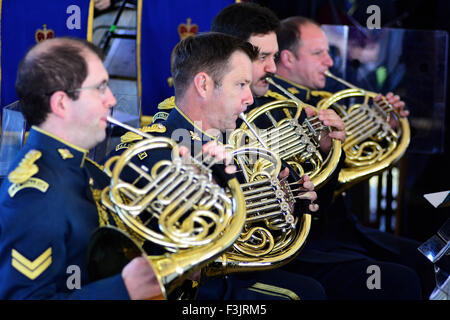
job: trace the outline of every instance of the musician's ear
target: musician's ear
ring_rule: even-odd
[[[291,67],[294,61],[295,57],[294,53],[289,50],[285,49],[280,52],[280,63],[281,63],[287,67]]]
[[[68,109],[68,105],[69,99],[66,93],[62,91],[55,91],[50,97],[49,101],[50,107],[52,114],[58,117],[62,118],[66,117]]]
[[[210,76],[206,73],[204,72],[200,72],[195,75],[193,80],[195,88],[197,92],[201,97],[205,98],[208,96],[208,92],[212,89],[214,88],[214,82]]]

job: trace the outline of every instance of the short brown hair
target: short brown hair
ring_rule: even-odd
[[[66,92],[69,97],[74,100],[78,99],[79,93],[73,90],[81,87],[88,74],[88,68],[85,58],[86,50],[94,54],[103,60],[103,52],[93,44],[85,40],[65,37],[60,37],[44,41],[36,45],[30,49],[22,60],[19,65],[15,87],[20,103],[22,112],[29,125],[38,125],[44,122],[50,112],[50,98],[53,93],[60,90]]]
[[[240,51],[246,54],[252,61],[256,59],[258,55],[258,50],[249,43],[238,38],[229,35],[218,33],[211,32],[189,37],[179,42],[174,50],[171,66],[172,78],[173,76],[176,97],[182,97],[196,74],[203,71],[207,73],[214,81],[217,86],[221,84],[222,79],[227,69],[230,56],[236,51]]]
[[[318,23],[311,19],[305,17],[299,16],[294,16],[285,19],[281,21],[280,27],[277,31],[277,39],[280,53],[283,50],[288,50],[295,54],[296,54],[297,50],[301,45],[301,32],[299,27],[304,25],[311,24],[321,27]]]

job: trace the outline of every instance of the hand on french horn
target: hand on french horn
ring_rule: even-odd
[[[225,165],[225,172],[228,174],[232,174],[236,172],[236,166],[232,164],[233,160],[231,153],[226,150],[225,146],[221,145],[218,145],[216,141],[210,141],[202,146],[202,151],[203,157],[205,160],[208,156],[212,158],[208,162],[214,161],[215,164],[221,164]],[[189,149],[180,145],[179,152],[182,157],[189,156]]]
[[[137,257],[130,261],[123,269],[121,275],[130,298],[133,300],[164,300],[161,288],[154,271],[148,260],[143,256],[140,257]]]
[[[315,212],[319,210],[319,205],[313,202],[317,199],[317,194],[314,190],[315,186],[314,185],[311,181],[308,175],[304,175],[301,179],[297,181],[297,185],[298,183],[304,190],[299,191],[298,195],[294,195],[296,198],[305,200],[310,200],[311,202],[308,207],[311,212]],[[279,179],[283,179],[288,177],[289,175],[289,168],[286,168],[279,172]]]
[[[207,168],[211,170],[212,174],[212,181],[218,184],[222,187],[225,187],[227,182],[234,177],[234,173],[237,171],[236,166],[232,164],[233,160],[231,153],[229,153],[223,145],[218,145],[216,141],[211,141],[202,146],[202,157],[201,161]],[[181,156],[186,158],[189,154],[189,150],[181,145],[179,150]]]
[[[393,106],[393,107],[398,113],[401,117],[405,117],[409,116],[409,111],[405,109],[406,105],[404,101],[402,101],[399,95],[395,95],[391,92],[388,92],[384,97],[380,94],[377,95],[374,99],[375,102],[380,102],[383,98],[386,99],[389,104]],[[399,124],[397,119],[395,118],[397,117],[391,117],[389,121],[389,125],[393,128],[397,128]]]
[[[323,153],[328,154],[332,147],[332,138],[337,139],[344,143],[346,138],[345,125],[344,121],[341,119],[333,109],[327,109],[319,110],[318,114],[314,109],[310,107],[306,107],[305,111],[308,118],[317,115],[319,120],[321,121],[324,126],[330,127],[333,131],[324,130],[321,137],[320,142],[320,148]]]

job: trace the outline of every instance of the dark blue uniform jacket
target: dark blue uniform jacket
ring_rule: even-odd
[[[129,299],[128,295],[120,274],[97,282],[90,283],[87,270],[87,248],[91,233],[100,225],[105,223],[108,218],[99,213],[93,195],[108,183],[108,179],[97,165],[87,158],[87,151],[65,142],[34,126],[30,131],[26,144],[17,156],[11,168],[12,173],[4,180],[0,190],[0,299]]]

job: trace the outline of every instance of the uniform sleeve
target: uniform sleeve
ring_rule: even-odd
[[[319,205],[319,210],[317,213],[318,216],[323,216],[327,213],[329,208],[333,202],[334,197],[334,193],[337,189],[339,185],[339,181],[338,180],[340,172],[344,165],[345,159],[346,157],[344,152],[342,152],[338,164],[335,169],[329,180],[325,183],[323,187],[316,191],[318,196],[316,201]]]
[[[118,275],[93,282],[87,285],[83,286],[79,289],[72,290],[70,294],[62,293],[58,293],[51,298],[58,299],[72,299],[93,300],[129,300],[130,298],[122,278],[119,273]]]

